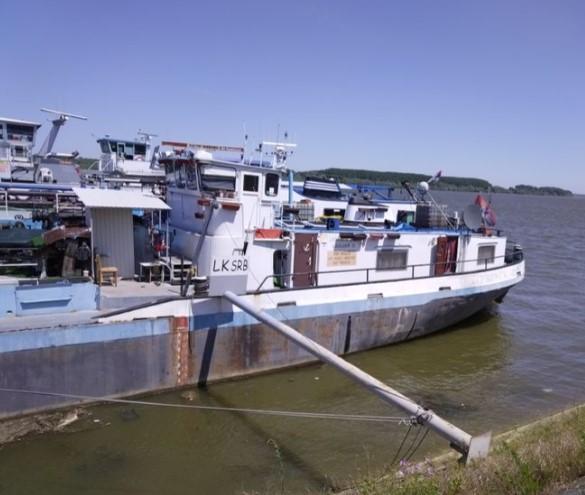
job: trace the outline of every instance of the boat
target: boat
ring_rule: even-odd
[[[101,155],[97,165],[97,170],[90,170],[90,175],[94,175],[96,180],[138,187],[144,184],[150,184],[158,182],[164,178],[164,172],[158,165],[158,146],[151,150],[151,139],[157,135],[138,130],[138,139],[130,140],[114,138],[108,135],[96,140],[100,147]]]
[[[57,116],[52,121],[52,127],[38,151],[34,152],[37,132],[41,125],[40,123],[0,117],[0,181],[72,184],[80,184],[80,171],[75,161],[78,156],[78,152],[66,153],[57,153],[52,151],[60,130],[67,121],[71,119],[87,120],[86,117],[57,110],[42,108],[41,111]]]
[[[396,199],[392,195],[392,188],[362,184],[347,184],[339,183],[335,178],[327,177],[308,176],[301,182],[293,182],[292,201],[298,205],[300,217],[305,220],[325,220],[329,218],[342,219],[346,222],[362,223],[377,222],[383,222],[398,223],[408,219],[413,220],[417,201]],[[283,179],[281,188],[288,191],[288,181]]]
[[[314,197],[295,195],[293,173],[287,161],[294,144],[286,142],[265,142],[260,148],[266,160],[248,160],[243,148],[162,141],[158,161],[164,174],[164,202],[150,192],[72,187],[57,191],[58,185],[40,185],[23,191],[35,191],[54,205],[64,194],[77,225],[48,225],[38,245],[50,273],[69,273],[68,277],[24,280],[11,279],[0,285],[2,300],[0,324],[0,377],[15,390],[63,392],[60,396],[0,391],[0,417],[35,412],[100,397],[122,396],[239,377],[314,362],[314,355],[293,344],[232,302],[231,295],[285,323],[337,355],[345,355],[429,335],[458,323],[503,298],[525,275],[524,252],[497,229],[489,201],[469,205],[461,215],[452,213],[435,201],[427,183],[418,184],[410,201],[383,200],[358,193],[319,199],[323,214],[315,215]],[[81,275],[73,261],[91,230],[91,252],[99,254]],[[20,241],[23,252],[37,247],[33,239]],[[109,274],[114,286],[98,286],[104,272]],[[343,214],[325,215],[328,208],[344,210]],[[55,248],[65,257],[51,262]],[[5,193],[20,195],[11,185]]]
[[[385,216],[387,209],[382,203],[347,200],[346,213],[366,206],[381,214],[364,221],[331,218],[321,222],[300,219],[291,186],[285,199],[280,183],[292,177],[286,163],[288,143],[273,143],[271,166],[255,165],[242,159],[216,158],[213,153],[244,151],[236,147],[178,146],[159,161],[165,169],[167,188],[166,202],[170,207],[171,253],[191,262],[196,269],[197,281],[194,295],[104,317],[102,321],[128,321],[156,316],[186,316],[195,339],[195,362],[204,362],[211,345],[217,349],[204,377],[194,377],[195,381],[220,379],[297,364],[312,359],[304,351],[290,348],[275,335],[221,298],[227,290],[242,296],[259,309],[285,321],[338,354],[361,351],[428,335],[460,322],[496,301],[502,302],[507,292],[524,278],[523,253],[500,232],[481,222],[481,209],[475,204],[466,209],[464,222],[446,214],[444,206],[420,198],[428,194],[428,184],[419,186],[419,199],[403,211],[414,212],[414,216],[398,212],[391,222]]]
[[[3,181],[12,180],[13,174],[28,175],[32,181],[34,166],[33,155],[33,148],[35,144],[37,130],[40,128],[41,124],[29,121],[0,117],[0,179]]]

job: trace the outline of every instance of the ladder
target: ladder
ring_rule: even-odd
[[[170,284],[174,285],[179,284],[188,277],[193,267],[192,261],[183,259],[173,256],[161,257],[161,262],[164,266],[164,268],[169,275],[168,279]]]

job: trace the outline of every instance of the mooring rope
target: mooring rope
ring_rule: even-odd
[[[44,391],[8,388],[0,387],[0,392],[37,395],[107,403],[171,408],[178,409],[187,409],[207,411],[226,412],[249,414],[314,419],[323,419],[353,421],[376,422],[396,423],[406,425],[411,424],[411,418],[407,417],[393,416],[386,416],[351,414],[293,411],[218,406],[190,404],[163,403],[150,401],[127,399],[123,399]]]
[[[410,461],[410,460],[416,452],[421,446],[429,432],[429,428],[427,426],[424,433],[420,439],[418,443],[411,452],[409,452],[407,456],[405,453],[405,459],[406,461]]]

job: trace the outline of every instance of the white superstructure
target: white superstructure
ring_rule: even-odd
[[[37,131],[41,124],[34,122],[5,118],[0,118],[0,179],[5,180],[11,180],[12,170],[32,171],[34,167],[33,156],[33,149],[35,145]]]
[[[158,167],[157,158],[158,146],[151,150],[151,138],[156,136],[155,135],[139,131],[140,139],[134,140],[117,139],[110,136],[106,136],[97,141],[100,146],[101,153],[98,168],[98,173],[104,176],[114,176],[138,179],[146,181],[158,180],[164,176],[164,172]]]
[[[210,294],[220,294],[227,289],[239,291],[282,290],[324,286],[333,287],[350,283],[356,284],[409,278],[418,280],[430,277],[498,268],[506,265],[506,238],[493,231],[479,229],[475,231],[448,218],[430,202],[399,202],[395,205],[351,198],[344,201],[340,198],[315,198],[320,202],[319,211],[337,208],[344,210],[341,219],[326,218],[321,223],[313,212],[311,219],[304,217],[301,210],[315,207],[314,201],[306,197],[301,200],[289,188],[288,199],[280,183],[287,178],[288,170],[279,162],[268,165],[250,165],[240,157],[233,161],[215,158],[208,150],[183,147],[160,161],[166,167],[167,201],[171,208],[171,248],[177,255],[193,261],[199,276],[209,277]]]

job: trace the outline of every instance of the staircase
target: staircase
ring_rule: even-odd
[[[163,265],[166,272],[169,275],[167,280],[168,280],[170,284],[177,285],[181,283],[181,279],[185,280],[189,272],[193,267],[192,261],[188,260],[181,260],[180,258],[173,256],[168,257],[161,257],[160,260]]]

